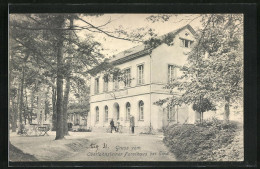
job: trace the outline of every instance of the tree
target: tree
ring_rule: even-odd
[[[202,98],[208,98],[215,103],[221,102],[225,102],[224,117],[225,122],[228,122],[230,113],[229,109],[231,102],[241,101],[243,97],[243,16],[240,14],[212,14],[208,15],[201,15],[201,20],[203,27],[197,32],[196,41],[192,50],[188,55],[188,64],[184,65],[181,69],[184,75],[172,83],[166,86],[167,89],[177,89],[182,92],[180,97],[178,99],[178,104],[193,104]],[[155,104],[163,104],[164,102],[168,102],[172,100],[172,98],[160,100]]]
[[[214,110],[215,110],[215,106],[208,100],[210,99],[204,98],[200,98],[199,100],[195,101],[192,107],[194,111],[196,111],[200,113],[200,123],[203,122],[203,113],[207,111]]]
[[[66,113],[69,97],[71,81],[79,79],[79,75],[86,76],[88,75],[88,70],[102,62],[103,56],[100,52],[99,43],[95,42],[91,36],[86,36],[86,40],[78,39],[76,31],[87,30],[90,32],[102,33],[110,37],[124,40],[137,41],[140,37],[138,34],[131,35],[138,37],[135,39],[130,39],[126,37],[127,33],[123,32],[119,29],[112,33],[104,29],[104,26],[110,23],[112,21],[109,21],[103,25],[96,26],[83,19],[87,15],[69,14],[52,14],[48,15],[36,14],[25,14],[23,15],[13,15],[15,16],[10,22],[10,26],[11,38],[20,46],[30,52],[28,61],[32,62],[30,67],[36,67],[42,71],[40,75],[36,75],[39,82],[52,86],[52,93],[53,121],[57,123],[54,127],[56,130],[56,139],[60,139],[64,138],[64,132],[67,132],[66,125],[67,127],[67,117]],[[79,26],[73,23],[74,20],[80,21],[86,25]],[[63,89],[64,79],[66,80],[65,90]],[[118,34],[125,35],[125,37],[120,36]],[[92,14],[95,16],[100,16],[97,14]]]

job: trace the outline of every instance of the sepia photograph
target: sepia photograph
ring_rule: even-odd
[[[9,144],[8,151],[9,161],[14,162],[43,161],[128,161],[207,162],[244,161],[244,15],[240,13],[192,13],[188,14],[174,13],[28,13],[10,13],[9,18],[9,54],[8,73],[9,78],[8,93],[9,97],[8,128]]]

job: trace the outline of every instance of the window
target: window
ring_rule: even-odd
[[[119,88],[119,84],[118,77],[115,81],[114,79],[114,90],[118,90]]]
[[[70,121],[73,122],[73,114],[71,114],[70,117]]]
[[[194,41],[183,39],[181,39],[181,46],[186,48],[190,48],[193,42]]]
[[[99,92],[99,78],[96,78],[95,81],[95,94],[98,94]]]
[[[96,107],[96,122],[99,122],[99,109],[100,108]]]
[[[130,117],[130,112],[131,106],[129,102],[127,102],[126,107],[126,120],[128,121]]]
[[[108,122],[108,106],[105,106],[105,116],[104,121],[107,122]]]
[[[143,84],[144,82],[144,65],[139,65],[138,68],[138,74],[137,81],[138,79],[137,84]]]
[[[125,72],[125,81],[124,84],[125,82],[125,87],[129,87],[131,82],[131,69],[126,69]]]
[[[114,90],[118,90],[119,88],[119,76],[114,75],[113,78],[113,86]]]
[[[74,114],[75,119],[75,123],[74,121],[75,125],[79,125],[80,124],[80,120],[79,117],[80,119],[79,114]]]
[[[139,120],[144,120],[144,105],[143,101],[140,101],[139,104]]]
[[[104,92],[108,91],[108,81],[104,80]]]
[[[176,66],[172,65],[168,65],[168,83],[172,83],[177,76],[177,70]]]
[[[118,104],[116,108],[117,112],[117,120],[119,120],[120,116],[120,111],[119,106]]]
[[[175,121],[175,111],[174,106],[168,106],[167,109],[167,119],[170,121]]]

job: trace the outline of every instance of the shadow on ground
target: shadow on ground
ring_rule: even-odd
[[[14,146],[10,143],[9,144],[9,160],[12,161],[38,161],[34,156],[29,154],[25,153],[16,147]]]

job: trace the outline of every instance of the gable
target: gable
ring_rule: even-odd
[[[175,36],[181,39],[192,40],[190,41],[195,41],[195,38],[193,33],[190,29],[186,28],[182,30]]]

